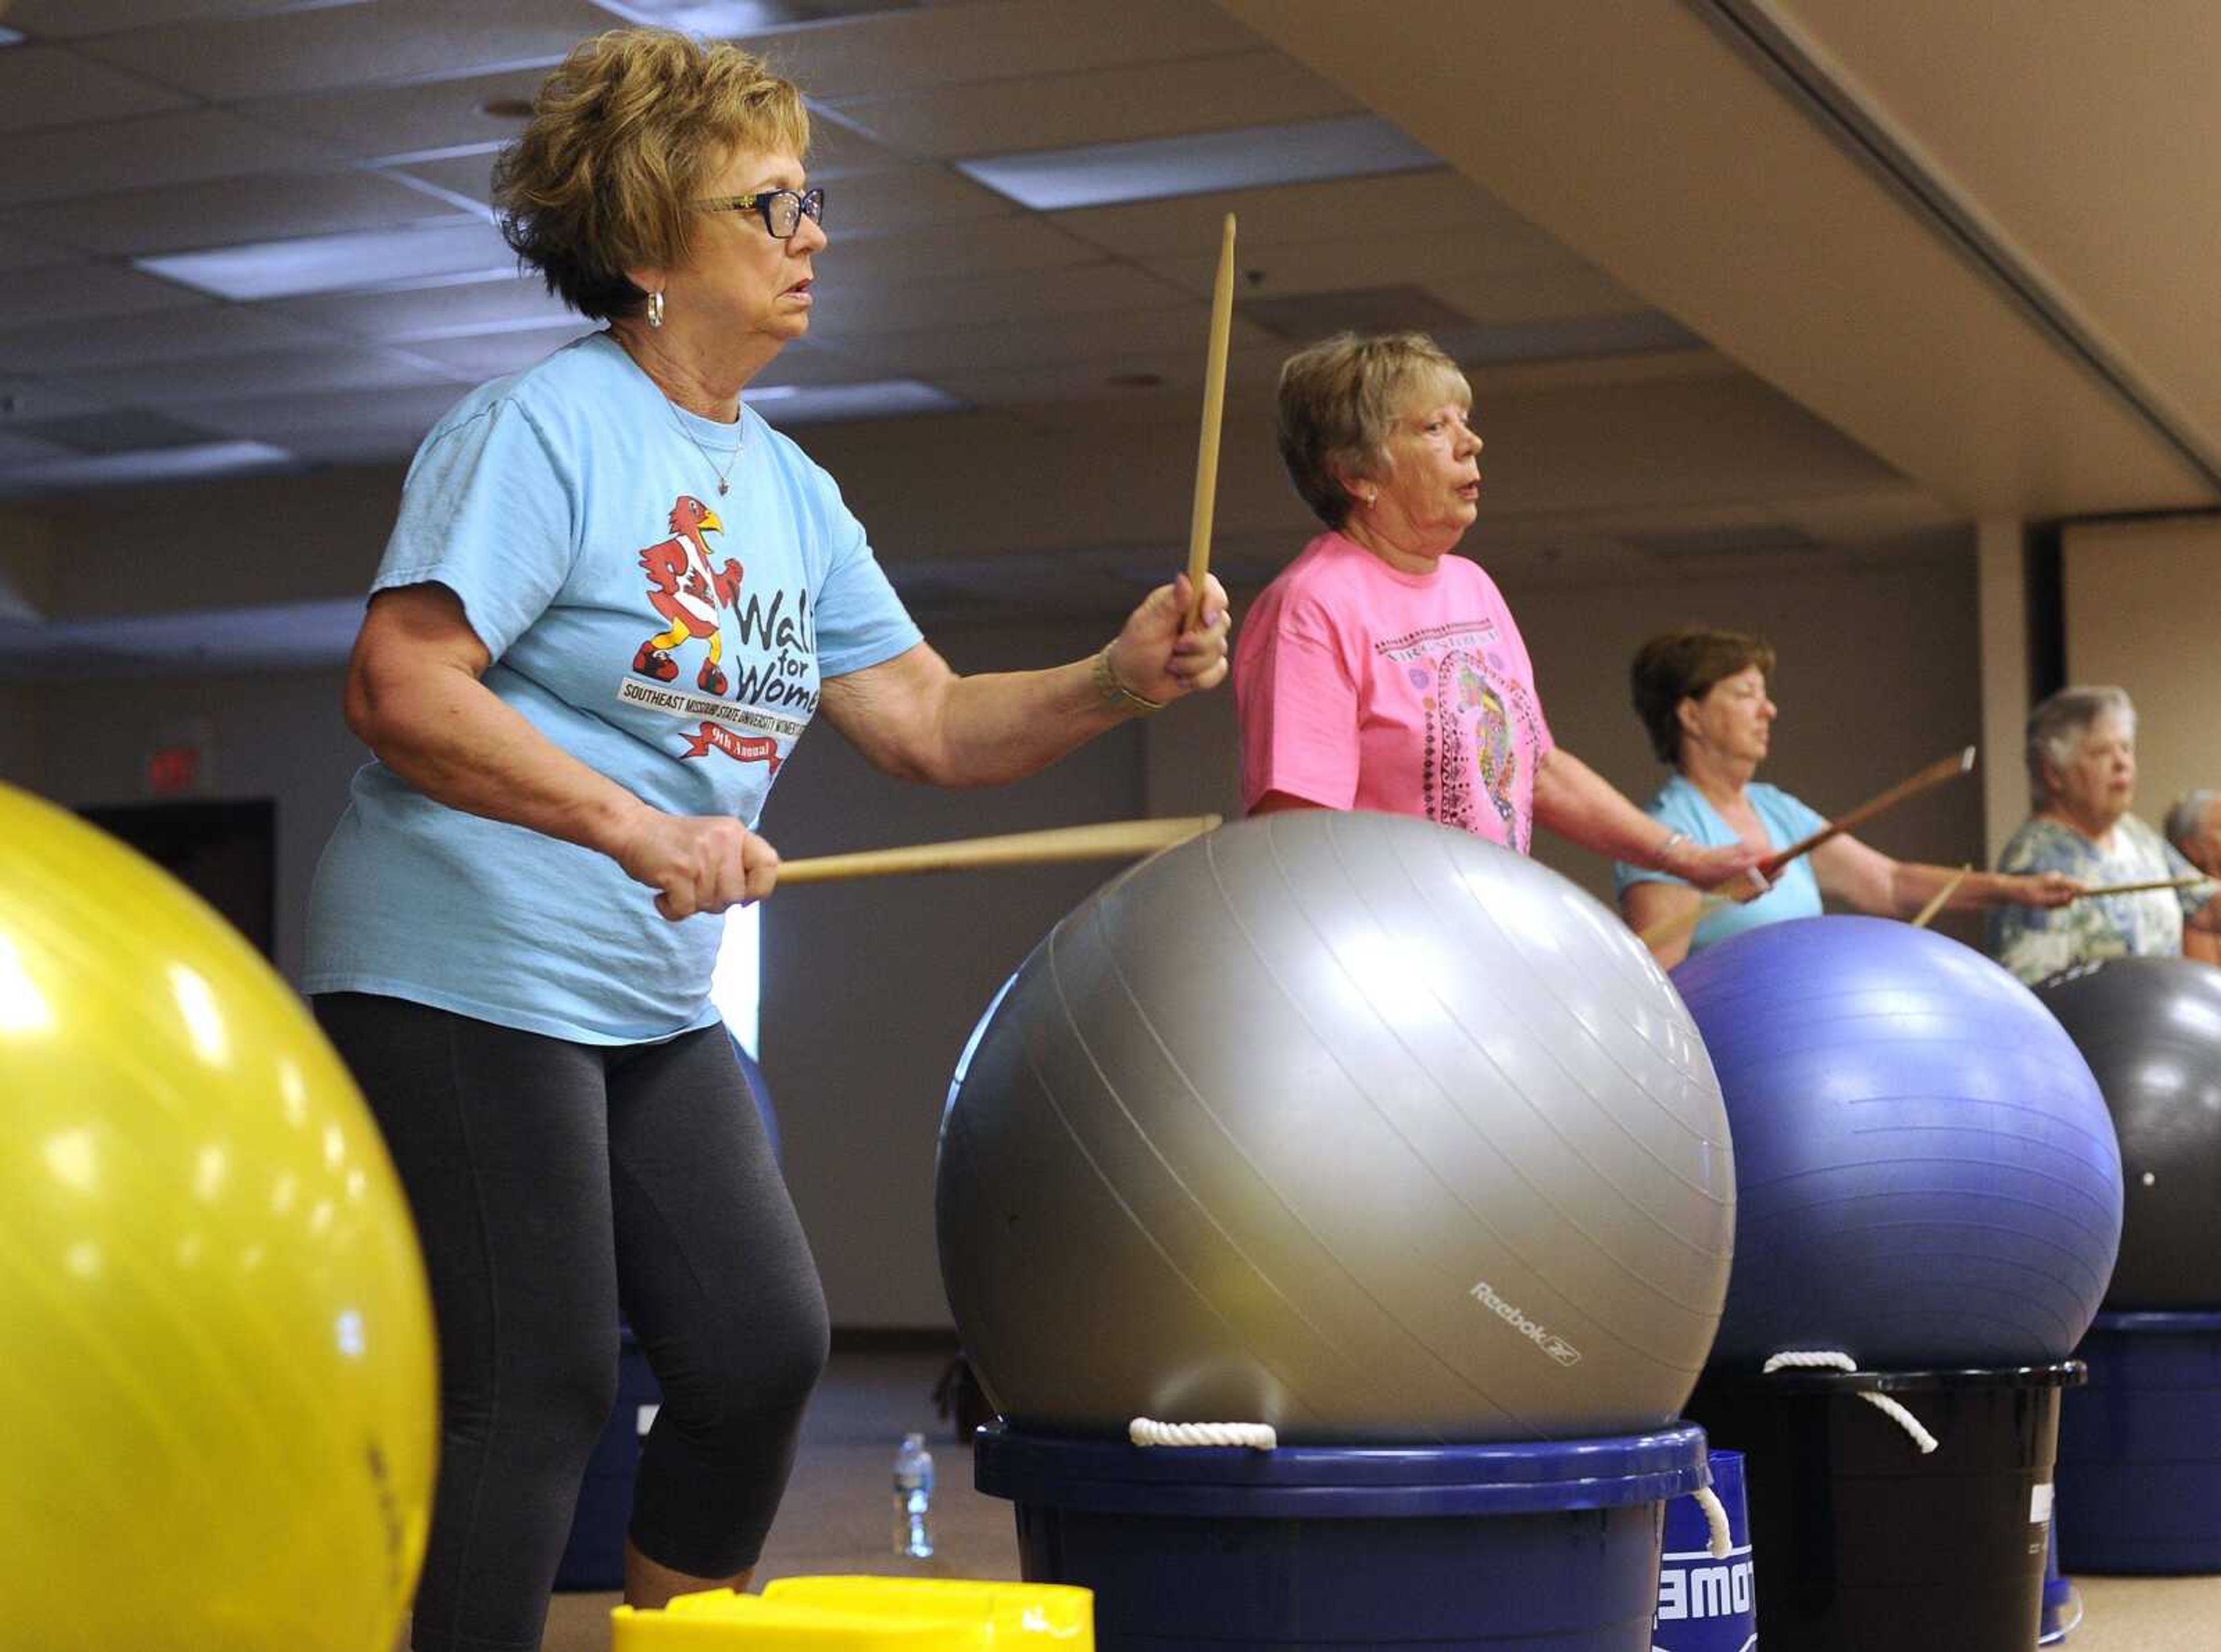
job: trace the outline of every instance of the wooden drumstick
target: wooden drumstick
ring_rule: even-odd
[[[1811,834],[1761,862],[1756,869],[1770,882],[1782,869],[1828,842],[1918,794],[1972,770],[1978,748],[1971,746],[1928,766]],[[1730,902],[1724,897],[1708,895],[1683,913],[1654,924],[1640,933],[1645,946],[1658,946],[1695,927],[1704,917]]]
[[[1914,928],[1926,928],[1944,908],[1972,870],[1971,863],[1963,865],[1951,876],[1911,921]]]
[[[868,877],[1140,857],[1204,834],[1223,823],[1217,814],[1100,823],[815,857],[782,862],[778,886]]]
[[[1220,254],[1213,292],[1187,568],[1191,593],[1182,629],[1192,629],[1199,619],[1208,571],[1231,321],[1236,220],[1230,212],[1224,217]]]
[[[2169,879],[2105,885],[2082,890],[2072,898],[2078,900],[2108,896],[2132,894],[2163,891],[2176,891],[2193,887],[2211,880],[2203,875]]]

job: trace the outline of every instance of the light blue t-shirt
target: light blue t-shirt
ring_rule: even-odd
[[[1699,923],[1691,937],[1691,954],[1750,929],[1792,919],[1821,915],[1824,902],[1808,856],[1784,868],[1767,893],[1748,903],[1717,907]],[[1738,842],[1737,835],[1693,785],[1677,773],[1645,806],[1644,813],[1702,847],[1728,847]],[[1794,797],[1768,784],[1751,783],[1745,792],[1775,850],[1786,848],[1825,828],[1826,820]],[[1660,871],[1619,862],[1615,865],[1615,893],[1642,882],[1686,883]]]
[[[822,681],[894,659],[920,639],[831,479],[751,410],[729,427],[678,410],[605,333],[469,394],[429,435],[414,460],[373,591],[431,581],[451,587],[493,660],[484,684],[556,744],[660,810],[756,821],[773,780],[816,710]],[[594,1044],[658,1040],[715,1021],[707,994],[724,920],[704,915],[672,923],[654,911],[654,894],[601,853],[433,803],[381,763],[364,767],[320,863],[311,898],[304,992],[356,991],[404,998],[505,1026]]]

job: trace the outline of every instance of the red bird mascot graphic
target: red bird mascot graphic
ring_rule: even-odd
[[[649,605],[669,623],[666,629],[641,643],[632,665],[634,672],[661,682],[674,681],[679,670],[670,654],[689,638],[706,641],[709,651],[698,673],[698,686],[710,695],[723,695],[729,681],[720,667],[723,648],[719,614],[733,606],[744,576],[741,566],[730,558],[714,567],[704,533],[724,531],[721,520],[700,499],[684,495],[678,497],[667,519],[673,536],[640,551],[639,562],[649,577]]]

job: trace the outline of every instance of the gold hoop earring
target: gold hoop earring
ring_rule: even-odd
[[[647,319],[648,326],[653,329],[659,329],[664,325],[665,304],[664,295],[660,290],[649,293],[647,302]]]

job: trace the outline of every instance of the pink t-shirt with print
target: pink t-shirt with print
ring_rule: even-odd
[[[1402,573],[1336,531],[1317,537],[1259,598],[1242,623],[1233,675],[1242,735],[1244,809],[1274,790],[1327,807],[1410,814],[1468,830],[1524,853],[1530,847],[1535,772],[1553,745],[1523,639],[1493,580],[1472,560],[1447,554],[1429,574]]]

